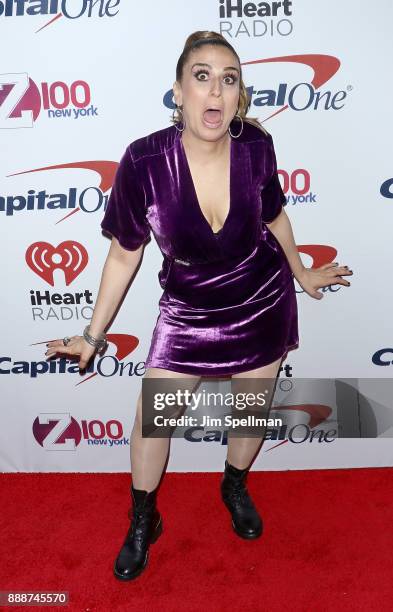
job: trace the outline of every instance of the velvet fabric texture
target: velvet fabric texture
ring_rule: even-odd
[[[215,234],[200,208],[182,140],[180,131],[173,125],[136,140],[128,146],[120,162],[101,228],[117,238],[125,249],[134,250],[149,240],[152,232],[164,258],[158,277],[163,292],[159,301],[160,314],[157,319],[145,367],[165,368],[176,372],[207,376],[224,376],[246,371],[268,364],[285,355],[288,350],[298,346],[298,319],[296,295],[292,273],[284,251],[267,226],[279,214],[286,202],[278,177],[275,153],[272,138],[250,123],[244,122],[243,132],[238,139],[231,138],[230,159],[230,208],[223,227]],[[233,133],[239,131],[238,122],[230,126]]]

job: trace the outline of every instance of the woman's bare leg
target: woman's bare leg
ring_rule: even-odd
[[[135,489],[144,490],[149,492],[154,490],[159,483],[168,457],[170,441],[170,438],[164,438],[142,437],[142,389],[137,400],[137,409],[130,442],[132,482]],[[157,378],[190,379],[182,381],[181,386],[182,389],[188,388],[191,392],[200,383],[200,377],[194,375],[179,373],[161,368],[148,368],[145,374],[144,378]]]
[[[228,436],[228,440],[227,459],[230,464],[239,469],[244,469],[249,467],[254,457],[257,453],[262,445],[263,441],[263,436],[259,437],[251,437],[245,438]],[[275,380],[277,376],[282,359],[281,358],[265,366],[252,370],[233,375],[232,376],[233,379],[267,379]],[[251,392],[251,383],[249,389]]]

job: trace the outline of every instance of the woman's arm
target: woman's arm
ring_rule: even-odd
[[[297,280],[305,268],[302,262],[298,251],[296,245],[290,221],[283,207],[281,211],[271,223],[266,223],[266,225],[279,242],[285,253],[292,271]]]
[[[277,239],[285,253],[294,276],[302,288],[312,297],[320,300],[324,295],[316,289],[334,284],[340,284],[346,286],[350,286],[349,282],[341,277],[345,275],[351,275],[354,273],[345,266],[339,267],[337,262],[329,263],[315,269],[311,268],[306,268],[303,264],[296,246],[290,221],[283,207],[281,211],[271,223],[266,223],[267,227]]]
[[[143,244],[137,249],[133,251],[123,248],[115,237],[112,237],[112,241],[102,272],[98,294],[92,318],[90,324],[90,333],[93,337],[97,337],[105,330],[117,308],[130,280],[139,264],[143,250]]]
[[[93,337],[97,337],[105,330],[113,316],[128,285],[140,261],[143,249],[143,244],[134,251],[123,248],[115,237],[112,237],[112,241],[102,272],[99,290],[90,325],[90,333]],[[95,348],[86,342],[83,336],[73,336],[65,347],[61,338],[47,343],[48,350],[44,354],[49,358],[58,353],[73,356],[80,355],[79,366],[83,370],[95,352]]]

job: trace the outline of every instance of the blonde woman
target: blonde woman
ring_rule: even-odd
[[[99,292],[90,326],[81,335],[50,342],[46,355],[50,356],[58,352],[80,356],[80,367],[85,367],[92,355],[104,345],[106,329],[139,263],[144,246],[152,232],[165,259],[158,277],[163,291],[159,303],[160,310],[146,362],[145,378],[184,379],[184,384],[194,389],[202,376],[229,375],[233,378],[276,378],[282,360],[289,350],[298,346],[298,322],[294,277],[310,297],[321,299],[319,288],[334,284],[350,285],[343,277],[353,272],[333,262],[316,269],[305,268],[299,256],[289,220],[283,207],[287,203],[279,182],[272,136],[256,121],[246,117],[249,106],[239,57],[230,43],[216,32],[198,31],[188,37],[176,68],[176,80],[173,86],[176,108],[171,125],[132,142],[121,159],[102,225],[113,237],[103,270]],[[142,438],[142,399],[140,393],[131,437],[132,499],[131,524],[114,566],[114,575],[121,580],[132,580],[146,568],[150,545],[162,532],[162,519],[156,504],[157,491],[169,453],[169,438]],[[223,501],[230,513],[234,530],[242,538],[256,538],[262,534],[262,520],[246,487],[246,477],[253,459],[259,451],[263,438],[233,438],[229,440],[221,491]]]

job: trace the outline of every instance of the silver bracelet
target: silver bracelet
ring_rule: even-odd
[[[106,334],[102,332],[98,338],[93,337],[89,332],[90,328],[90,325],[87,325],[84,330],[83,332],[83,336],[86,341],[87,342],[98,350],[99,353],[101,351],[106,347],[107,343],[106,338]]]

